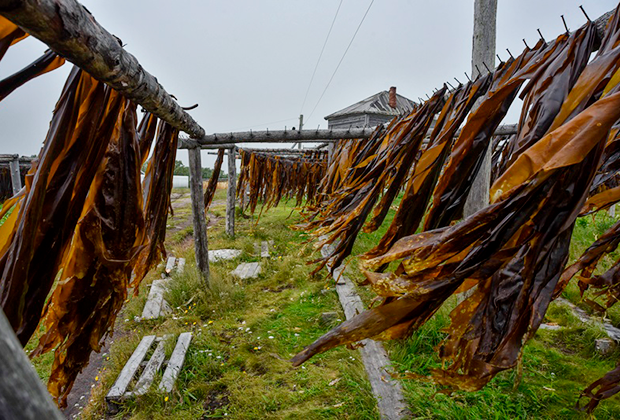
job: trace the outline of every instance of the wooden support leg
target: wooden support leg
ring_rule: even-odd
[[[192,206],[194,231],[195,256],[197,265],[204,278],[207,287],[210,287],[209,275],[208,246],[205,211],[203,202],[204,198],[202,181],[201,152],[199,148],[188,149],[190,174],[190,186]]]
[[[236,184],[236,148],[234,147],[228,150],[228,187],[227,192],[226,215],[226,233],[234,238],[235,232],[235,206]]]
[[[21,190],[22,186],[20,172],[19,157],[14,157],[16,158],[9,163],[12,185],[13,194],[17,194]]]
[[[64,418],[56,407],[21,346],[2,309],[0,309],[0,356],[0,404],[0,418],[5,419],[56,419],[60,420]]]

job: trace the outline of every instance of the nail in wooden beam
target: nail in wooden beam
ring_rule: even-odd
[[[234,238],[235,232],[235,206],[236,184],[236,165],[235,161],[236,149],[234,146],[228,150],[228,185],[227,192],[226,215],[226,233]]]
[[[54,404],[50,396],[23,350],[21,345],[1,308],[0,310],[0,419],[45,419],[60,420],[64,418]]]
[[[10,170],[12,186],[13,194],[17,194],[22,188],[20,172],[20,166],[19,157],[15,157],[9,164],[10,166]]]
[[[209,274],[208,245],[206,223],[206,219],[203,201],[204,199],[202,178],[201,157],[201,152],[199,148],[193,148],[188,151],[189,157],[190,179],[190,187],[192,206],[194,233],[195,256],[198,268],[202,275],[207,287],[210,287]]]

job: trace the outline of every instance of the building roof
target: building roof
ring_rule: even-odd
[[[411,112],[416,103],[396,93],[397,107],[393,108],[389,106],[389,91],[382,91],[363,100],[331,114],[324,118],[328,120],[344,116],[358,114],[373,114],[391,116],[395,116]]]

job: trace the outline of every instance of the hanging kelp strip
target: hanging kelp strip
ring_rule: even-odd
[[[0,258],[0,268],[2,275],[0,282],[0,304],[23,345],[27,342],[36,328],[46,299],[60,266],[62,256],[70,240],[83,208],[87,193],[112,135],[118,115],[122,109],[122,100],[109,89],[74,67],[69,77],[56,108],[32,183],[27,183],[27,191],[20,209],[13,239],[6,251]]]
[[[451,148],[454,135],[478,98],[486,93],[492,78],[490,73],[465,86],[461,86],[451,94],[438,118],[434,129],[430,137],[428,145],[415,165],[398,209],[391,224],[386,233],[375,247],[366,253],[363,258],[372,258],[385,253],[398,239],[415,233],[427,209],[427,205],[442,168]]]
[[[65,60],[49,49],[45,54],[23,69],[0,81],[0,101],[7,97],[13,91],[27,82],[43,74],[53,70],[63,65]]]
[[[161,120],[158,127],[156,145],[152,156],[148,164],[142,186],[144,196],[143,207],[143,212],[145,223],[145,232],[143,245],[134,268],[135,277],[131,285],[137,294],[139,285],[150,269],[157,265],[166,255],[164,244],[166,229],[166,223],[171,201],[170,195],[173,187],[173,178],[179,131]]]
[[[249,209],[253,214],[260,200],[262,203],[261,212],[279,204],[282,197],[287,200],[295,199],[295,205],[300,206],[304,200],[311,206],[316,202],[319,183],[324,179],[327,167],[327,152],[318,150],[309,150],[293,156],[285,156],[255,151],[250,152],[240,149],[241,161],[241,168],[237,191],[237,197],[249,191]]]
[[[124,112],[118,115],[108,149],[95,177],[69,249],[63,260],[62,277],[43,312],[42,321],[46,330],[31,358],[55,348],[54,359],[48,384],[48,389],[60,407],[66,407],[66,399],[77,375],[88,363],[92,351],[99,351],[104,337],[113,328],[116,317],[127,297],[127,292],[132,272],[132,263],[143,241],[144,225],[140,176],[140,152],[136,130],[135,105],[123,99]]]
[[[517,133],[506,146],[501,166],[498,170],[500,174],[515,161],[521,154],[544,136],[548,131],[566,99],[588,62],[596,37],[595,25],[590,22],[569,35],[565,34],[560,35],[555,41],[558,53],[554,56],[549,58],[547,64],[541,67],[524,88],[521,93],[520,98],[524,100]]]
[[[445,101],[444,95],[447,90],[445,86],[439,90],[420,108],[408,115],[392,121],[386,128],[377,130],[372,138],[361,148],[360,153],[346,174],[340,190],[327,202],[321,203],[323,219],[313,215],[317,219],[304,226],[305,229],[319,226],[314,235],[328,235],[328,238],[316,245],[334,244],[334,252],[330,255],[314,262],[320,262],[315,272],[319,271],[331,259],[335,269],[350,253],[356,238],[370,212],[375,209],[364,231],[372,231],[379,227],[386,215],[396,195],[403,185],[417,155],[434,116],[442,109]],[[379,203],[375,206],[380,197]]]
[[[452,312],[449,333],[441,352],[445,368],[433,371],[436,382],[451,388],[474,390],[484,386],[497,372],[515,366],[524,339],[538,328],[567,258],[569,240],[575,220],[587,196],[612,126],[620,117],[620,93],[615,93],[616,85],[610,82],[604,91],[610,93],[527,149],[491,188],[494,204],[453,226],[406,237],[400,240],[384,256],[366,261],[365,267],[373,269],[393,261],[402,260],[396,272],[385,274],[366,272],[368,282],[378,294],[386,297],[380,306],[357,316],[326,334],[294,358],[292,363],[299,364],[314,354],[336,346],[366,338],[387,339],[403,337],[422,324],[441,306],[446,299],[462,287],[466,279],[478,280],[478,289]]]
[[[440,178],[433,194],[433,203],[424,225],[424,230],[429,230],[447,225],[460,217],[472,184],[481,166],[492,136],[507,112],[523,83],[537,73],[541,68],[546,67],[565,45],[565,42],[556,42],[549,46],[541,41],[532,49],[526,48],[521,55],[502,64],[495,72],[492,84],[480,105],[469,117],[453,147],[449,161]]]
[[[156,116],[150,112],[146,112],[139,124],[137,131],[138,138],[140,150],[141,162],[141,166],[147,161],[153,141],[155,137],[156,133],[158,120]]]
[[[218,152],[212,175],[207,186],[204,196],[204,200],[205,212],[208,210],[215,194],[223,160],[224,159],[225,149],[219,149]]]

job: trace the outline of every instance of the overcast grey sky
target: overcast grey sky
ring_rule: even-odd
[[[200,104],[191,114],[209,133],[255,129],[297,127],[300,112],[304,114],[306,128],[327,127],[324,116],[390,87],[397,86],[397,92],[415,101],[455,77],[462,81],[470,70],[473,0],[375,0],[342,64],[318,106],[317,102],[372,0],[344,0],[303,109],[302,103],[322,46],[339,4],[339,0],[188,0],[175,2],[159,0],[83,0],[101,25],[123,40],[127,49],[184,106]],[[578,7],[582,3],[592,19],[617,6],[616,0],[499,0],[497,22],[497,49],[500,57],[507,57],[506,47],[516,56],[523,50],[523,37],[532,45],[537,41],[537,27],[548,40],[565,31],[560,16],[564,15],[571,30],[580,26],[586,21]],[[53,109],[71,65],[67,65],[26,84],[0,103],[0,123],[3,128],[0,143],[0,153],[37,154],[45,137]],[[8,75],[34,60],[46,47],[34,38],[28,38],[10,49],[0,65],[0,78]],[[214,157],[203,154],[203,165],[212,166]],[[183,150],[178,156],[187,163],[187,154]],[[508,118],[515,122],[518,114],[512,112]]]

